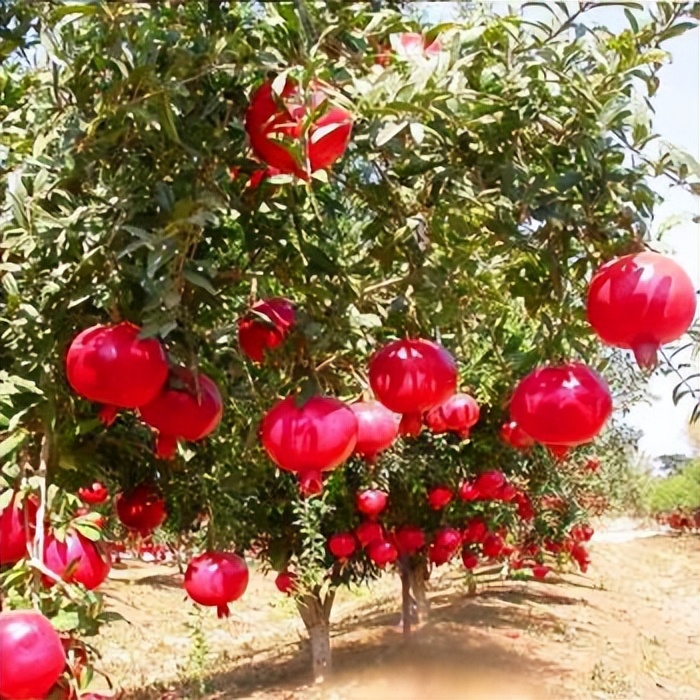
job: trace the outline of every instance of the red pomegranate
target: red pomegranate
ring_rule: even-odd
[[[548,566],[540,564],[536,564],[531,567],[533,575],[536,579],[544,579],[551,570],[552,569]]]
[[[83,331],[72,342],[66,355],[66,373],[69,384],[76,393],[88,400],[105,405],[100,414],[101,419],[107,426],[113,422],[119,409],[136,409],[153,400],[161,390],[168,376],[168,363],[163,344],[155,338],[139,339],[140,328],[130,323],[124,322],[114,325],[98,325]]]
[[[263,418],[260,433],[263,446],[268,455],[281,469],[295,473],[300,477],[321,483],[321,472],[332,470],[341,464],[351,455],[356,443],[357,433],[357,418],[347,405],[335,398],[314,396],[300,406],[295,396],[289,396],[275,404]]]
[[[511,420],[501,426],[500,435],[502,440],[513,448],[525,451],[534,445],[534,440],[522,430],[516,421]]]
[[[392,411],[403,415],[399,431],[406,435],[416,435],[420,432],[423,414],[448,399],[455,391],[457,379],[457,368],[454,358],[445,348],[431,341],[423,339],[414,340],[397,340],[389,343],[374,353],[369,364],[369,379],[371,387],[379,401]]]
[[[280,592],[287,595],[292,595],[297,591],[298,585],[298,576],[294,572],[284,571],[278,574],[275,580],[275,585]]]
[[[396,530],[393,537],[397,550],[401,556],[411,556],[421,549],[425,544],[425,535],[422,529],[413,525],[403,525]]]
[[[452,432],[457,433],[461,439],[466,439],[469,435],[470,429],[478,422],[480,411],[479,407],[474,398],[464,393],[455,393],[444,402],[428,411],[425,416],[425,422],[429,429],[435,433]]]
[[[439,485],[432,488],[428,493],[427,498],[429,507],[433,510],[441,510],[448,506],[453,499],[454,495],[453,491],[448,487],[444,485]]]
[[[436,566],[440,566],[446,564],[453,558],[455,551],[444,547],[439,547],[432,543],[428,549],[428,558],[430,562]]]
[[[356,549],[356,540],[352,533],[345,532],[333,534],[329,537],[327,542],[329,550],[333,556],[339,559],[347,559],[352,556]]]
[[[562,365],[538,368],[521,380],[514,391],[511,401],[511,412],[513,417],[526,433],[555,452],[560,452],[589,442],[595,438],[604,426],[612,411],[612,398],[606,382],[597,372],[580,363],[570,363]]]
[[[504,474],[497,470],[491,470],[478,475],[474,483],[474,488],[479,495],[479,499],[488,500],[495,499],[506,482]]]
[[[479,499],[480,495],[478,491],[475,486],[474,482],[467,480],[465,480],[460,483],[458,491],[458,495],[461,501],[471,501]]]
[[[385,531],[381,524],[371,521],[366,521],[357,526],[354,532],[362,548],[366,548],[370,544],[376,540],[385,540]]]
[[[505,502],[512,502],[516,497],[519,493],[515,486],[511,484],[506,482],[498,490],[493,497],[494,500],[499,500]]]
[[[66,663],[66,656],[59,636],[47,618],[38,612],[31,610],[15,610],[0,613],[0,691],[0,696],[5,700],[35,700],[46,697],[53,685],[57,682],[63,671]]]
[[[111,566],[109,551],[96,542],[91,541],[77,531],[69,530],[65,533],[64,541],[60,541],[52,533],[48,533],[44,542],[44,561],[47,567],[64,581],[68,583],[79,583],[89,590],[93,590],[102,584],[109,574]],[[45,582],[52,585],[52,580],[46,577]]]
[[[376,463],[377,455],[391,446],[398,435],[399,417],[377,401],[355,402],[349,406],[357,418],[358,426],[358,434],[355,449],[355,453],[363,457],[369,464]]]
[[[590,562],[590,558],[588,552],[584,546],[578,542],[572,545],[570,552],[571,556],[577,563],[581,572],[586,574]]]
[[[265,352],[275,349],[283,343],[293,328],[296,322],[296,313],[293,303],[285,298],[272,298],[258,301],[250,308],[245,316],[238,321],[238,338],[241,349],[248,358],[257,363],[263,363]]]
[[[0,513],[0,565],[13,564],[27,556],[27,546],[32,540],[35,528],[37,505],[36,499],[32,495],[20,502],[17,491],[8,504]]]
[[[382,490],[376,489],[367,489],[356,494],[356,507],[359,512],[367,516],[371,519],[376,519],[384,510],[388,503],[388,494]]]
[[[517,492],[515,496],[513,497],[512,502],[516,504],[518,516],[524,521],[528,522],[533,520],[535,514],[531,499],[526,493],[521,492]]]
[[[127,493],[118,493],[115,500],[118,518],[128,529],[136,531],[145,536],[157,529],[165,520],[167,516],[166,504],[159,490],[154,485],[147,482],[143,482]]]
[[[587,309],[588,319],[597,335],[606,343],[616,347],[633,350],[638,364],[643,368],[653,368],[657,362],[657,352],[660,346],[675,340],[685,333],[692,323],[696,309],[696,297],[693,282],[683,268],[670,258],[653,252],[643,252],[617,258],[603,265],[592,278],[588,292]]]
[[[172,368],[167,387],[152,401],[139,409],[140,416],[146,424],[158,431],[156,442],[155,453],[158,458],[169,459],[173,457],[180,439],[193,442],[203,439],[218,427],[223,413],[223,402],[217,386],[209,377],[201,373],[196,375],[190,369],[183,367]]]
[[[459,530],[449,527],[445,527],[436,531],[434,535],[432,544],[436,547],[446,549],[455,552],[462,542],[462,535]]]
[[[94,481],[89,487],[81,487],[78,491],[77,496],[84,502],[93,505],[99,504],[105,502],[109,496],[109,492],[105,485],[98,481]]]
[[[503,539],[497,534],[491,533],[484,538],[482,544],[483,555],[489,558],[496,558],[502,554],[504,547]]]
[[[243,558],[231,552],[207,551],[191,559],[185,573],[184,586],[188,595],[198,604],[217,608],[217,618],[229,617],[229,609],[228,604],[238,600],[245,593],[249,579],[249,572],[247,564]]]
[[[462,560],[463,564],[466,569],[472,570],[478,566],[479,560],[478,556],[470,550],[466,548],[462,552]]]
[[[367,557],[380,568],[382,568],[396,561],[399,555],[395,546],[391,543],[385,540],[376,539],[367,545]]]
[[[482,542],[488,533],[488,529],[484,521],[479,518],[472,518],[466,522],[464,530],[462,532],[462,539],[465,544],[474,544]]]
[[[583,523],[585,524],[578,524],[573,527],[570,532],[571,538],[576,542],[586,542],[590,541],[594,533],[593,529],[590,525]]]
[[[280,95],[274,95],[271,81],[263,83],[254,93],[245,117],[245,127],[253,151],[258,158],[281,173],[292,174],[306,180],[311,172],[328,169],[343,156],[349,143],[353,124],[352,115],[345,109],[332,105],[329,96],[331,88],[319,82],[311,86],[307,104],[295,81],[287,80]],[[315,114],[305,133],[306,121],[311,111]]]

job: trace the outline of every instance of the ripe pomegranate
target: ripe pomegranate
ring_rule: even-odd
[[[478,422],[480,411],[479,407],[474,398],[464,393],[456,393],[439,405],[428,411],[425,416],[425,422],[429,429],[436,434],[446,432],[456,432],[460,438],[465,439],[469,436],[470,429]]]
[[[93,590],[102,584],[107,577],[111,568],[111,563],[108,549],[88,539],[77,531],[67,530],[64,541],[60,541],[51,533],[47,533],[44,543],[44,561],[47,567],[63,580],[68,583],[79,583],[89,590]],[[50,586],[54,583],[46,576],[45,583]]]
[[[462,535],[459,530],[449,527],[444,527],[435,531],[432,544],[437,547],[455,551],[460,545],[462,541]]]
[[[260,432],[262,444],[268,455],[279,467],[320,484],[321,472],[332,470],[341,464],[351,455],[356,443],[357,433],[357,420],[350,407],[335,398],[314,396],[300,406],[293,395],[275,404],[263,418]]]
[[[586,542],[590,541],[594,533],[593,529],[590,525],[586,524],[578,524],[573,527],[570,532],[571,538],[576,542]]]
[[[516,449],[523,450],[527,450],[534,444],[534,440],[522,430],[516,421],[511,420],[501,426],[500,435],[502,440],[507,444]]]
[[[506,482],[504,474],[497,470],[491,470],[478,475],[474,483],[474,488],[479,495],[479,499],[488,500],[495,499]]]
[[[395,531],[393,537],[396,548],[401,556],[411,556],[421,549],[425,544],[425,535],[422,529],[416,526],[410,525],[403,525]]]
[[[66,656],[59,636],[47,618],[38,612],[31,610],[15,610],[0,613],[0,691],[0,696],[5,700],[34,700],[45,697],[61,675],[66,663]]]
[[[482,542],[488,533],[488,529],[484,521],[479,518],[472,518],[466,522],[464,530],[462,532],[462,539],[465,544],[474,544]]]
[[[522,492],[519,492],[513,497],[512,502],[516,504],[519,517],[524,521],[528,522],[533,520],[535,514],[532,502],[528,495]]]
[[[531,567],[532,571],[534,577],[538,579],[544,579],[551,570],[549,566],[538,564]]]
[[[478,566],[479,560],[478,556],[470,550],[466,548],[462,552],[462,560],[463,564],[466,569],[472,570]]]
[[[184,586],[188,595],[198,604],[217,608],[217,618],[229,617],[229,609],[228,604],[240,599],[245,592],[249,581],[249,572],[247,564],[243,558],[231,552],[207,551],[190,560],[185,573]]]
[[[167,516],[166,504],[156,486],[147,482],[142,482],[129,492],[117,494],[115,501],[118,518],[128,529],[136,531],[145,536],[151,533],[163,523]]]
[[[339,559],[347,559],[352,556],[356,549],[356,540],[352,533],[346,532],[332,534],[327,541],[328,547],[332,555]]]
[[[496,558],[502,554],[504,547],[503,539],[497,534],[491,533],[484,538],[482,544],[483,555],[489,558]]]
[[[278,590],[283,594],[292,595],[297,591],[298,583],[298,576],[294,572],[284,571],[278,574],[275,580],[275,584]]]
[[[501,487],[494,496],[494,500],[499,500],[505,502],[510,502],[514,500],[519,493],[517,489],[511,484],[506,482]]]
[[[146,424],[158,431],[156,442],[155,453],[158,458],[167,459],[173,458],[179,439],[195,442],[202,439],[214,431],[218,426],[223,413],[223,402],[217,386],[210,378],[201,373],[195,375],[190,369],[183,367],[172,368],[168,384],[154,400],[139,409],[140,416]]]
[[[451,560],[455,553],[453,550],[443,547],[436,546],[435,544],[431,544],[428,550],[428,558],[430,562],[436,566],[440,566],[446,564]]]
[[[683,268],[670,258],[656,253],[647,251],[614,259],[603,265],[592,278],[588,291],[587,308],[588,319],[597,335],[607,344],[624,349],[632,349],[639,366],[643,368],[656,367],[658,347],[682,336],[691,325],[696,311],[696,296],[693,282]]]
[[[287,80],[280,95],[274,95],[271,81],[263,83],[254,93],[245,117],[245,127],[253,151],[258,158],[281,173],[293,174],[303,179],[308,179],[307,164],[310,172],[328,169],[343,156],[350,140],[353,122],[352,116],[347,110],[331,104],[329,99],[330,87],[318,82],[311,86],[307,104],[295,81]],[[307,127],[307,120],[311,111],[316,115]]]
[[[458,495],[460,499],[464,501],[470,501],[477,500],[480,496],[480,495],[473,482],[465,480],[460,483],[458,491]]]
[[[97,325],[83,331],[72,342],[66,355],[66,369],[67,379],[72,389],[83,398],[104,405],[99,417],[105,425],[110,425],[115,419],[118,409],[135,409],[151,401],[158,395],[168,376],[168,364],[164,348],[160,341],[152,338],[142,340],[138,337],[141,329],[130,323],[123,322],[115,325]]]
[[[362,548],[366,548],[370,544],[376,540],[385,540],[385,534],[384,529],[378,522],[366,521],[357,526],[354,532]]]
[[[16,491],[9,504],[0,513],[0,565],[13,564],[27,556],[27,544],[31,542],[34,533],[37,509],[37,503],[33,495],[20,502],[19,495]]]
[[[109,495],[108,490],[105,485],[98,481],[94,481],[89,487],[82,487],[78,489],[77,495],[83,502],[94,505],[102,503],[106,501]]]
[[[241,349],[248,358],[257,363],[263,363],[265,352],[275,349],[282,344],[294,327],[296,322],[296,313],[293,303],[285,298],[272,298],[265,300],[261,300],[252,305],[245,316],[238,321],[238,338]]]
[[[612,399],[606,382],[597,372],[580,363],[569,363],[564,365],[538,368],[521,380],[514,391],[511,401],[511,412],[513,417],[526,433],[552,450],[565,450],[592,441],[603,427],[612,412]]]
[[[376,463],[377,455],[391,446],[398,435],[399,417],[377,401],[355,402],[349,406],[357,418],[358,426],[358,432],[355,453],[363,457],[369,464]]]
[[[417,435],[420,431],[422,423],[422,414],[447,400],[455,391],[457,379],[457,368],[454,358],[445,348],[431,341],[423,339],[414,340],[397,340],[389,343],[374,353],[369,364],[369,379],[371,387],[379,401],[392,411],[402,414],[400,433],[407,435]]]
[[[578,543],[574,543],[571,547],[570,552],[571,556],[577,563],[581,572],[586,574],[590,562],[590,558],[588,552],[582,544]]]
[[[371,519],[376,519],[386,507],[388,502],[388,494],[378,489],[367,489],[356,494],[356,507],[359,512],[367,516]]]
[[[453,500],[454,494],[450,488],[444,485],[439,485],[432,488],[428,493],[427,498],[429,507],[433,510],[440,510],[445,508]]]
[[[369,543],[366,550],[368,558],[379,567],[382,568],[394,562],[398,559],[399,554],[395,546],[391,543],[385,540],[376,539]]]

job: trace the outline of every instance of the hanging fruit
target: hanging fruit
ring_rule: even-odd
[[[98,481],[94,481],[89,487],[82,487],[78,489],[77,496],[85,503],[96,505],[105,502],[109,496],[109,492],[105,485]]]
[[[32,541],[35,528],[38,505],[34,496],[30,496],[20,501],[20,494],[15,492],[10,501],[0,513],[0,565],[13,564],[23,558],[28,556],[28,545]]]
[[[454,497],[453,490],[444,485],[439,485],[429,489],[427,497],[428,504],[431,510],[441,510],[448,506]]]
[[[500,437],[505,443],[516,449],[525,451],[534,445],[535,441],[520,427],[516,421],[512,420],[503,424],[500,431]]]
[[[399,555],[395,546],[389,541],[376,539],[368,545],[366,551],[368,559],[381,568],[383,568],[397,560]]]
[[[444,402],[428,411],[425,416],[425,423],[430,430],[437,434],[448,432],[453,432],[463,439],[469,438],[470,429],[478,422],[480,411],[479,406],[474,398],[464,393],[455,393]]]
[[[376,489],[367,489],[356,494],[356,507],[358,511],[374,521],[385,509],[388,503],[388,494],[382,490]]]
[[[377,540],[385,540],[386,538],[383,526],[379,523],[372,521],[365,521],[356,527],[354,533],[362,548],[366,548],[368,545]]]
[[[189,563],[185,573],[184,587],[188,595],[198,604],[217,608],[217,618],[224,618],[230,615],[228,604],[240,599],[245,592],[249,579],[249,572],[247,564],[243,558],[233,553],[216,551],[207,551],[193,558]]]
[[[402,414],[400,433],[407,435],[417,435],[421,429],[423,414],[448,399],[455,391],[457,380],[457,369],[455,361],[451,354],[441,346],[429,340],[418,339],[416,340],[397,340],[389,343],[374,353],[369,363],[369,379],[371,387],[379,401],[393,412]]]
[[[108,576],[111,566],[109,551],[99,543],[91,541],[79,532],[69,529],[61,541],[52,533],[47,533],[44,543],[44,561],[48,569],[52,571],[62,580],[68,583],[79,583],[89,590],[93,590],[102,584]],[[52,585],[53,581],[48,577],[44,578],[46,585]]]
[[[119,409],[136,409],[153,400],[161,390],[168,376],[168,364],[164,347],[161,342],[153,338],[139,339],[140,328],[130,323],[123,322],[115,325],[98,325],[83,331],[72,342],[66,355],[66,375],[71,388],[79,395],[88,400],[104,405],[100,413],[100,418],[105,425],[110,425],[114,420]]]
[[[287,571],[282,571],[277,576],[275,580],[275,585],[280,592],[287,595],[293,595],[297,592],[298,586],[298,577],[296,573]]]
[[[512,416],[521,428],[536,441],[546,446],[557,456],[563,456],[572,448],[589,442],[597,436],[604,426],[612,411],[612,398],[606,382],[597,372],[580,363],[569,363],[561,365],[537,368],[520,381],[513,394],[510,407]]]
[[[356,549],[357,545],[354,535],[348,532],[344,532],[342,533],[337,533],[330,536],[327,541],[328,548],[333,556],[341,560],[346,560],[352,556]]]
[[[173,367],[167,385],[155,399],[138,410],[143,421],[158,432],[155,448],[155,453],[158,458],[169,459],[173,457],[179,440],[192,442],[200,440],[212,433],[219,425],[223,412],[223,405],[220,393],[215,383],[203,373],[195,374],[186,367]]]
[[[683,268],[670,258],[653,252],[643,252],[621,257],[610,261],[601,267],[592,278],[588,291],[587,308],[588,320],[597,334],[605,343],[620,348],[632,350],[639,366],[643,368],[652,368],[656,366],[659,347],[677,339],[687,331],[693,320],[696,309],[696,296],[693,282]]]
[[[279,347],[285,340],[296,324],[296,314],[294,304],[286,298],[272,298],[259,301],[252,305],[244,317],[238,321],[238,334],[239,344],[244,354],[254,362],[262,363],[266,352]]]
[[[411,556],[424,547],[426,540],[424,532],[420,527],[412,525],[404,525],[397,528],[393,535],[393,540],[398,551],[401,556]]]
[[[129,492],[117,494],[115,499],[117,515],[124,526],[145,536],[149,535],[163,523],[167,516],[166,504],[158,488],[154,484],[143,482]]]
[[[351,404],[350,408],[356,416],[358,424],[358,435],[354,453],[363,457],[370,464],[375,463],[379,453],[389,448],[393,443],[398,435],[399,423],[400,418],[378,401],[368,401]]]

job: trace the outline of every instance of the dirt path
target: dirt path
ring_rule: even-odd
[[[335,679],[325,690],[309,686],[302,628],[292,603],[278,594],[270,578],[253,573],[249,590],[228,621],[218,621],[210,611],[200,614],[184,599],[179,576],[166,567],[140,564],[115,572],[109,588],[110,604],[132,623],[112,623],[98,645],[105,652],[104,668],[130,690],[128,698],[236,698],[290,700],[324,697],[335,700],[364,700],[370,698],[413,700],[454,700],[458,698],[525,700],[603,700],[610,698],[653,700],[700,700],[699,632],[700,628],[700,540],[695,537],[658,536],[635,539],[619,535],[592,544],[592,566],[587,576],[568,576],[540,582],[524,581],[490,584],[468,597],[464,577],[456,570],[444,573],[432,587],[433,618],[406,643],[398,632],[398,579],[389,576],[369,589],[341,595],[333,614]]]

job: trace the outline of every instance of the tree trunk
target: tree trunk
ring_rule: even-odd
[[[425,622],[429,619],[430,605],[426,593],[426,583],[428,576],[427,563],[425,559],[421,558],[409,563],[408,572],[409,582],[416,605],[418,621],[421,623]]]
[[[329,591],[323,600],[319,589],[307,594],[297,600],[297,607],[309,635],[311,651],[312,670],[315,683],[321,683],[330,676],[332,665],[330,641],[330,614],[335,594],[334,590]]]
[[[411,586],[410,563],[406,560],[402,558],[399,564],[400,575],[402,588],[402,619],[403,635],[408,638],[411,633],[411,625],[412,609],[414,602],[411,592]]]

